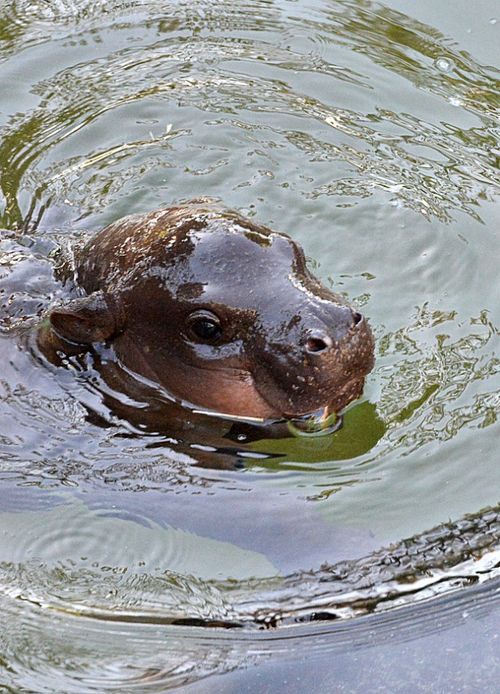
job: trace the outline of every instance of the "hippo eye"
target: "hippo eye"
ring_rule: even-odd
[[[212,342],[219,338],[222,333],[222,329],[218,317],[214,314],[208,311],[200,310],[202,311],[197,311],[190,315],[188,319],[188,327],[190,336],[197,341],[204,342]]]

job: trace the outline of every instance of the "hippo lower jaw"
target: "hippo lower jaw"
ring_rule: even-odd
[[[261,423],[282,420],[305,420],[309,418],[319,421],[326,421],[332,414],[338,414],[351,402],[359,397],[363,389],[364,381],[349,382],[337,393],[333,401],[313,407],[297,408],[284,410],[273,406],[259,391],[249,373],[248,382],[253,391],[252,403],[247,402],[246,407],[237,411],[223,404],[221,407],[201,407],[191,403],[182,402],[183,405],[187,406],[196,413],[231,419],[257,422]]]
[[[265,380],[261,368],[255,375],[252,371],[233,368],[208,367],[198,368],[197,371],[202,372],[206,383],[213,383],[214,387],[206,389],[204,402],[194,402],[181,398],[182,404],[197,412],[203,412],[216,416],[253,421],[262,421],[316,417],[321,409],[325,417],[339,413],[351,402],[361,396],[365,380],[364,376],[348,379],[333,389],[321,392],[318,387],[315,396],[306,398],[298,389],[292,399],[282,389],[270,374]]]
[[[326,418],[332,414],[338,414],[354,400],[360,397],[362,393],[364,385],[364,377],[360,378],[350,379],[330,393],[323,399],[319,400],[314,404],[309,402],[301,407],[295,403],[286,404],[281,407],[273,406],[272,401],[267,399],[265,394],[260,391],[261,397],[275,410],[277,418],[286,419],[305,418],[309,416],[317,417],[319,412],[322,411],[322,418]]]
[[[149,366],[147,370],[147,378],[153,383],[162,383],[166,393],[186,407],[196,412],[216,416],[253,421],[261,421],[283,419],[284,415],[280,410],[275,408],[261,393],[251,372],[247,370],[233,367],[203,367],[190,365],[190,375],[194,382],[204,382],[206,387],[203,392],[203,401],[193,400],[182,393],[172,383],[166,383],[159,373]],[[192,387],[186,391],[195,392]]]
[[[181,403],[196,412],[222,417],[260,422],[311,417],[318,415],[318,411],[322,410],[325,417],[341,411],[352,401],[361,395],[365,378],[350,379],[334,392],[328,393],[327,397],[299,406],[298,402],[291,403],[272,378],[266,384],[262,383],[261,374],[254,375],[250,370],[224,367],[197,367],[205,382],[213,382],[217,386],[204,392],[206,400],[202,403],[191,401],[181,397]],[[177,399],[176,394],[166,389]],[[154,380],[159,380],[157,373]],[[296,400],[300,401],[300,395]]]

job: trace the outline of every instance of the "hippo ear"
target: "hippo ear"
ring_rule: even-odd
[[[58,337],[68,342],[81,345],[89,345],[96,342],[102,342],[109,339],[119,332],[122,327],[123,321],[118,304],[114,298],[99,291],[94,293],[89,296],[76,299],[64,306],[53,309],[49,316],[51,327]]]

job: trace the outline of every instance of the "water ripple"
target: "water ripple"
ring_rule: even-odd
[[[52,206],[67,200],[66,217],[74,206],[86,216],[113,202],[125,186],[157,185],[181,171],[210,178],[249,154],[250,131],[264,157],[274,156],[274,167],[265,167],[260,175],[233,181],[233,191],[247,185],[257,189],[272,169],[286,167],[287,142],[297,146],[312,161],[342,162],[333,181],[306,185],[295,170],[288,186],[297,182],[306,197],[329,195],[361,198],[378,189],[388,192],[393,200],[427,216],[449,221],[458,209],[479,218],[476,197],[491,199],[496,188],[496,163],[491,148],[497,131],[494,115],[496,77],[463,53],[453,53],[440,34],[402,14],[375,6],[369,10],[355,3],[343,3],[334,11],[324,8],[323,22],[284,16],[270,3],[261,18],[224,3],[176,5],[176,22],[157,25],[155,40],[136,46],[126,45],[139,28],[150,29],[159,6],[131,3],[126,8],[106,4],[78,7],[73,3],[32,3],[29,10],[21,4],[15,10],[29,28],[32,22],[86,23],[99,17],[115,23],[121,11],[141,9],[124,24],[112,25],[122,45],[96,58],[83,54],[78,62],[38,81],[32,91],[39,96],[39,107],[12,119],[6,128],[0,158],[9,174],[1,183],[8,204],[3,223],[37,225]],[[404,76],[411,82],[401,91],[428,90],[439,99],[439,122],[408,114],[373,98],[374,79],[382,79],[381,70]],[[371,59],[370,80],[343,64],[346,48]],[[320,35],[336,56],[335,61],[310,51],[311,40]],[[218,126],[224,126],[232,149],[217,163]],[[289,42],[261,38],[268,33],[287,29]],[[31,190],[28,210],[17,198],[20,186]],[[478,119],[455,118],[458,102]],[[184,161],[209,159],[206,165],[186,171]],[[304,91],[304,73],[311,74],[313,90]],[[117,120],[124,123],[110,143],[109,134]],[[359,104],[358,110],[334,103],[346,100]],[[444,72],[435,66],[444,60],[454,68]],[[248,31],[259,31],[260,38],[248,38]],[[203,31],[196,30],[201,18]]]

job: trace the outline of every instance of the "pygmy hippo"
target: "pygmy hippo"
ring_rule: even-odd
[[[105,228],[75,254],[74,280],[80,295],[61,306],[54,307],[38,331],[38,344],[50,361],[92,350],[96,343],[106,343],[113,358],[126,371],[160,388],[167,396],[189,407],[242,418],[291,419],[318,413],[337,413],[362,393],[365,377],[373,367],[374,340],[365,318],[323,285],[308,270],[301,247],[286,235],[257,224],[232,211],[205,200],[198,200],[145,214],[128,216]]]

